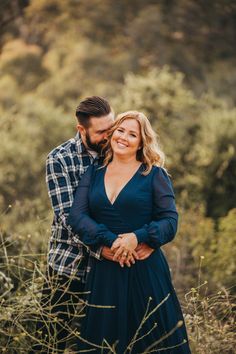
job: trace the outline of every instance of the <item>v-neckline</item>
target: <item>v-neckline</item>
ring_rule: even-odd
[[[107,169],[107,165],[104,169],[103,180],[103,185],[106,198],[111,206],[115,206],[114,205],[121,194],[128,185],[134,178],[136,176],[140,169],[143,164],[142,162],[137,169],[131,177],[123,186],[120,190],[116,197],[114,201],[112,203],[108,196],[106,187],[105,178],[106,173]]]

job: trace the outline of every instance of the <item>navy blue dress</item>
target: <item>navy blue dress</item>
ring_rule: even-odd
[[[79,349],[88,352],[93,348],[95,353],[107,353],[112,351],[107,348],[115,348],[115,353],[156,353],[165,354],[190,353],[186,330],[181,309],[171,279],[169,268],[161,247],[174,238],[177,228],[177,221],[178,217],[175,206],[174,194],[169,177],[163,169],[155,166],[146,177],[142,173],[145,167],[143,163],[137,171],[120,192],[113,204],[108,199],[105,188],[104,179],[106,168],[91,166],[81,179],[68,219],[68,223],[86,245],[93,247],[104,245],[110,247],[119,234],[131,232],[135,233],[139,243],[145,242],[156,250],[146,260],[138,261],[130,267],[121,268],[119,264],[105,259],[101,260],[94,259],[88,277],[85,289],[88,293],[87,297],[86,316],[82,319],[81,336],[85,341],[79,341]]]

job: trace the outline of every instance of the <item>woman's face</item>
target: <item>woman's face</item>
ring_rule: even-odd
[[[140,126],[138,122],[134,119],[128,119],[128,118],[122,122],[116,129],[113,133],[111,140],[111,147],[113,151],[113,154],[130,157],[134,156],[136,159],[136,155],[139,148],[140,150],[141,144],[141,137]]]

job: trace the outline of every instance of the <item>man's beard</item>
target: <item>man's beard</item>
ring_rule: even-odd
[[[102,141],[98,143],[92,143],[89,135],[87,131],[86,134],[86,143],[89,149],[90,149],[98,153],[101,153],[102,152],[102,148],[105,142],[105,140]]]

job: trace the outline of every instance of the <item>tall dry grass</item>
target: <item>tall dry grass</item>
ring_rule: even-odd
[[[38,318],[46,318],[46,326],[58,320],[56,316],[51,314],[51,309],[47,307],[42,308],[40,303],[41,293],[45,275],[45,263],[46,257],[45,252],[37,254],[23,253],[20,249],[16,250],[14,240],[1,233],[0,238],[1,243],[0,266],[0,347],[1,352],[10,354],[27,353],[33,344],[40,340],[47,350],[53,347],[54,338],[51,338],[51,344],[44,342],[44,338],[39,339],[38,333],[35,337],[35,326]],[[235,319],[236,299],[230,289],[223,288],[219,289],[214,293],[209,293],[207,282],[201,282],[201,267],[204,257],[201,257],[200,262],[198,279],[196,279],[196,287],[190,289],[181,301],[190,342],[193,354],[220,354],[218,353],[230,354],[235,352],[236,343],[235,326]],[[71,332],[67,351],[73,354],[73,348],[75,348],[76,338],[80,338],[79,325],[85,304],[81,302],[77,310],[74,323],[70,328]],[[142,322],[130,344],[127,349],[127,353],[132,353],[132,349],[135,341],[140,340],[139,331],[143,324],[147,319],[150,314],[148,307]],[[115,345],[111,346],[106,341],[100,346],[101,352],[106,348],[112,353],[116,354]],[[145,353],[151,353],[160,342],[159,341],[145,351]],[[153,311],[157,311],[161,304]]]

